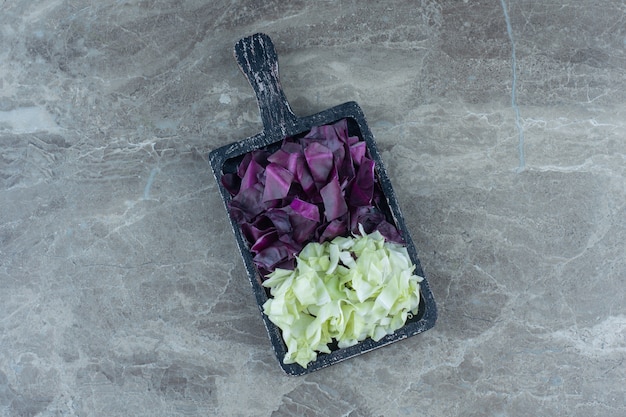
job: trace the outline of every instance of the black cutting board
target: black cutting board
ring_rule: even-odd
[[[421,299],[418,313],[408,320],[402,328],[376,342],[371,339],[367,339],[351,347],[340,349],[335,348],[330,354],[319,354],[317,359],[304,368],[297,364],[284,364],[283,359],[287,351],[279,328],[272,323],[262,311],[262,306],[268,298],[268,292],[261,284],[261,277],[253,262],[252,254],[239,226],[228,212],[229,219],[267,331],[278,360],[283,370],[289,375],[302,375],[420,333],[434,327],[437,316],[436,305],[426,278],[423,273],[413,241],[407,228],[386,170],[362,110],[356,102],[351,101],[305,117],[296,116],[291,109],[280,83],[278,68],[278,57],[270,37],[266,34],[258,33],[240,40],[236,43],[234,52],[237,63],[255,92],[263,124],[263,131],[256,135],[214,150],[209,155],[209,160],[227,211],[231,196],[221,183],[221,177],[226,173],[235,172],[238,164],[248,152],[259,149],[277,149],[285,136],[294,136],[308,132],[312,127],[331,124],[345,118],[348,122],[349,133],[366,142],[369,156],[375,163],[375,173],[386,200],[386,206],[382,208],[391,223],[395,225],[406,242],[408,252],[416,268],[415,273],[425,278],[421,283]]]

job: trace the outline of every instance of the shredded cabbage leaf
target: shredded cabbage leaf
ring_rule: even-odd
[[[294,269],[296,255],[304,245],[312,241],[322,242],[351,233],[358,233],[357,225],[361,223],[367,232],[378,230],[387,240],[399,243],[404,242],[396,227],[388,221],[380,206],[385,198],[375,173],[375,163],[368,153],[366,143],[357,136],[350,136],[346,118],[329,125],[316,126],[303,136],[285,137],[276,151],[257,150],[247,153],[237,167],[236,172],[223,174],[221,181],[232,197],[228,208],[235,221],[240,225],[245,238],[250,245],[253,260],[263,277],[277,268]]]
[[[262,284],[269,289],[272,297],[263,304],[263,310],[270,320],[280,328],[288,350],[284,358],[284,364],[297,363],[306,368],[310,362],[316,360],[319,352],[330,353],[329,344],[336,339],[339,348],[349,347],[369,337],[376,341],[402,327],[410,314],[417,314],[420,298],[420,283],[424,278],[414,274],[415,266],[412,262],[404,245],[387,241],[378,230],[367,235],[362,225],[358,226],[360,234],[344,237],[336,237],[332,241],[308,243],[297,256],[295,270],[276,268]]]

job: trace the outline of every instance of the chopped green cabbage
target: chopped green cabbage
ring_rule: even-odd
[[[376,341],[402,327],[410,314],[417,313],[420,297],[420,283],[423,278],[414,274],[415,266],[411,261],[405,246],[385,240],[380,231],[366,234],[363,227],[359,226],[360,235],[349,237],[337,237],[331,241],[322,243],[312,242],[306,245],[296,258],[296,268],[292,270],[278,268],[268,275],[262,286],[269,288],[272,297],[263,304],[263,309],[268,318],[281,329],[288,351],[284,358],[284,364],[297,363],[306,368],[309,362],[316,360],[318,352],[331,353],[328,344],[336,339],[339,348],[351,346],[369,337]]]

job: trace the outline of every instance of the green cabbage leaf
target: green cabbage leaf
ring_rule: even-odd
[[[339,348],[349,347],[369,337],[376,341],[402,327],[410,314],[417,314],[420,298],[420,283],[423,278],[414,274],[415,266],[412,262],[404,245],[387,241],[378,230],[368,234],[360,224],[359,233],[348,237],[338,237],[322,243],[312,242],[306,245],[297,256],[295,270],[277,268],[267,276],[262,285],[269,288],[271,296],[263,305],[263,311],[273,323],[280,328],[288,351],[284,358],[284,364],[297,363],[306,368],[309,363],[317,359],[318,353],[330,353],[329,344],[335,340]]]

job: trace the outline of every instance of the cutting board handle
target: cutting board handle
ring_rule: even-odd
[[[268,35],[262,33],[258,33],[240,40],[235,45],[234,54],[240,68],[254,90],[260,111],[265,133],[271,135],[287,136],[292,131],[298,120],[297,116],[293,113],[282,88],[279,77],[278,58],[273,43]]]

